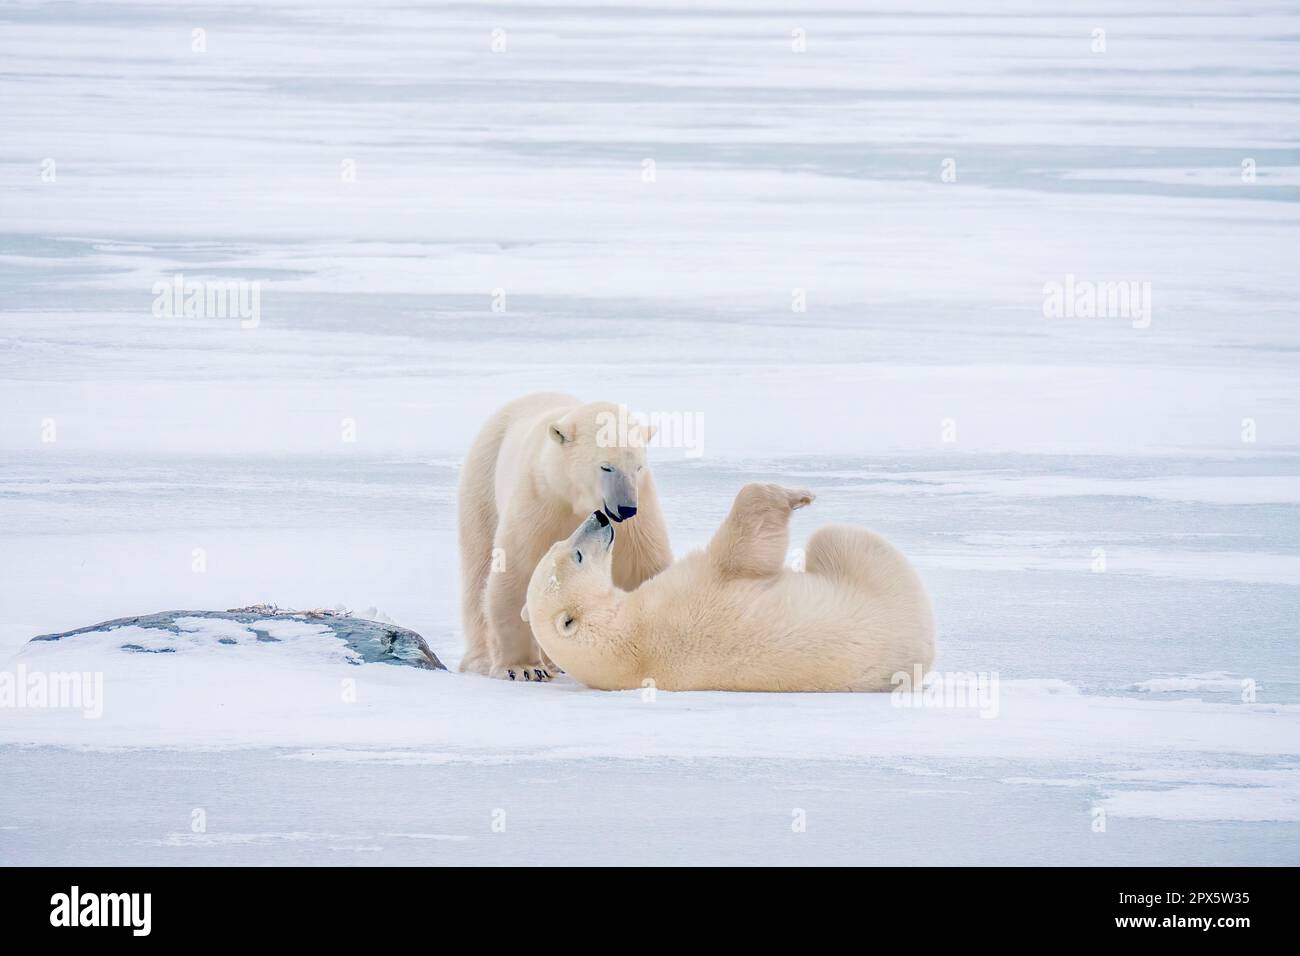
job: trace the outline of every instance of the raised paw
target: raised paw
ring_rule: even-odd
[[[777,510],[786,509],[793,511],[811,504],[815,499],[815,494],[811,490],[800,488],[791,488],[775,483],[751,483],[742,488],[737,497],[737,505],[741,505],[747,510]]]
[[[511,681],[532,682],[541,682],[550,681],[553,676],[553,672],[541,663],[533,663],[498,665],[493,667],[490,672],[490,676]]]
[[[808,506],[815,500],[816,496],[812,491],[805,489],[799,489],[783,488],[789,502],[791,510],[796,510]]]

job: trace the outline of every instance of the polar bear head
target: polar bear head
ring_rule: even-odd
[[[618,658],[616,631],[610,626],[619,604],[611,575],[615,533],[613,525],[602,509],[593,512],[570,537],[553,545],[537,565],[530,580],[521,617],[530,624],[535,639],[552,660],[584,682],[598,686],[592,675],[608,664],[605,658]]]
[[[577,514],[600,511],[615,523],[633,517],[637,512],[639,486],[644,479],[646,460],[645,447],[655,434],[654,427],[641,424],[630,416],[626,407],[605,402],[577,406],[548,424],[542,464],[544,479],[553,493],[568,500]]]

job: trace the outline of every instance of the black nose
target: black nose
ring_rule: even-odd
[[[620,520],[626,520],[632,518],[637,512],[637,508],[634,506],[625,506],[619,505],[618,510]]]
[[[608,517],[601,511],[597,511],[592,513],[601,527],[608,526],[610,522]]]

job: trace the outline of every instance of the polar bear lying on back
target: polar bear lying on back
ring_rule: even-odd
[[[864,529],[834,525],[819,529],[808,542],[805,573],[784,569],[791,512],[812,502],[812,493],[771,484],[749,484],[739,492],[730,513],[705,550],[695,552],[628,593],[617,589],[610,578],[615,528],[601,512],[593,513],[569,538],[552,546],[532,573],[523,614],[540,646],[558,665],[589,686],[610,690],[653,685],[664,690],[802,691],[878,691],[890,689],[892,674],[930,668],[934,652],[933,616],[925,589],[906,558],[884,539]]]

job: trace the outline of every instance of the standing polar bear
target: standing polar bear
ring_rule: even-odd
[[[707,548],[686,557],[630,593],[619,590],[610,572],[616,558],[614,527],[601,511],[591,515],[570,537],[553,545],[533,572],[523,613],[541,647],[557,664],[591,687],[610,690],[655,686],[667,690],[800,691],[877,691],[890,689],[892,674],[929,669],[935,652],[932,610],[923,584],[904,556],[884,539],[864,529],[830,525],[815,532],[807,545],[805,573],[784,569],[791,512],[813,502],[812,493],[771,484],[750,484],[741,489],[729,514]]]
[[[628,521],[617,558],[607,570],[616,585],[631,590],[669,565],[673,559],[654,483],[645,462],[645,444],[654,436],[654,428],[628,421],[625,408],[606,402],[584,404],[564,394],[540,393],[517,399],[491,417],[472,445],[460,479],[458,519],[462,572],[465,651],[459,669],[512,680],[549,680],[552,672],[521,618],[528,580],[538,561],[555,541],[567,537],[584,517],[597,510],[615,522]]]

